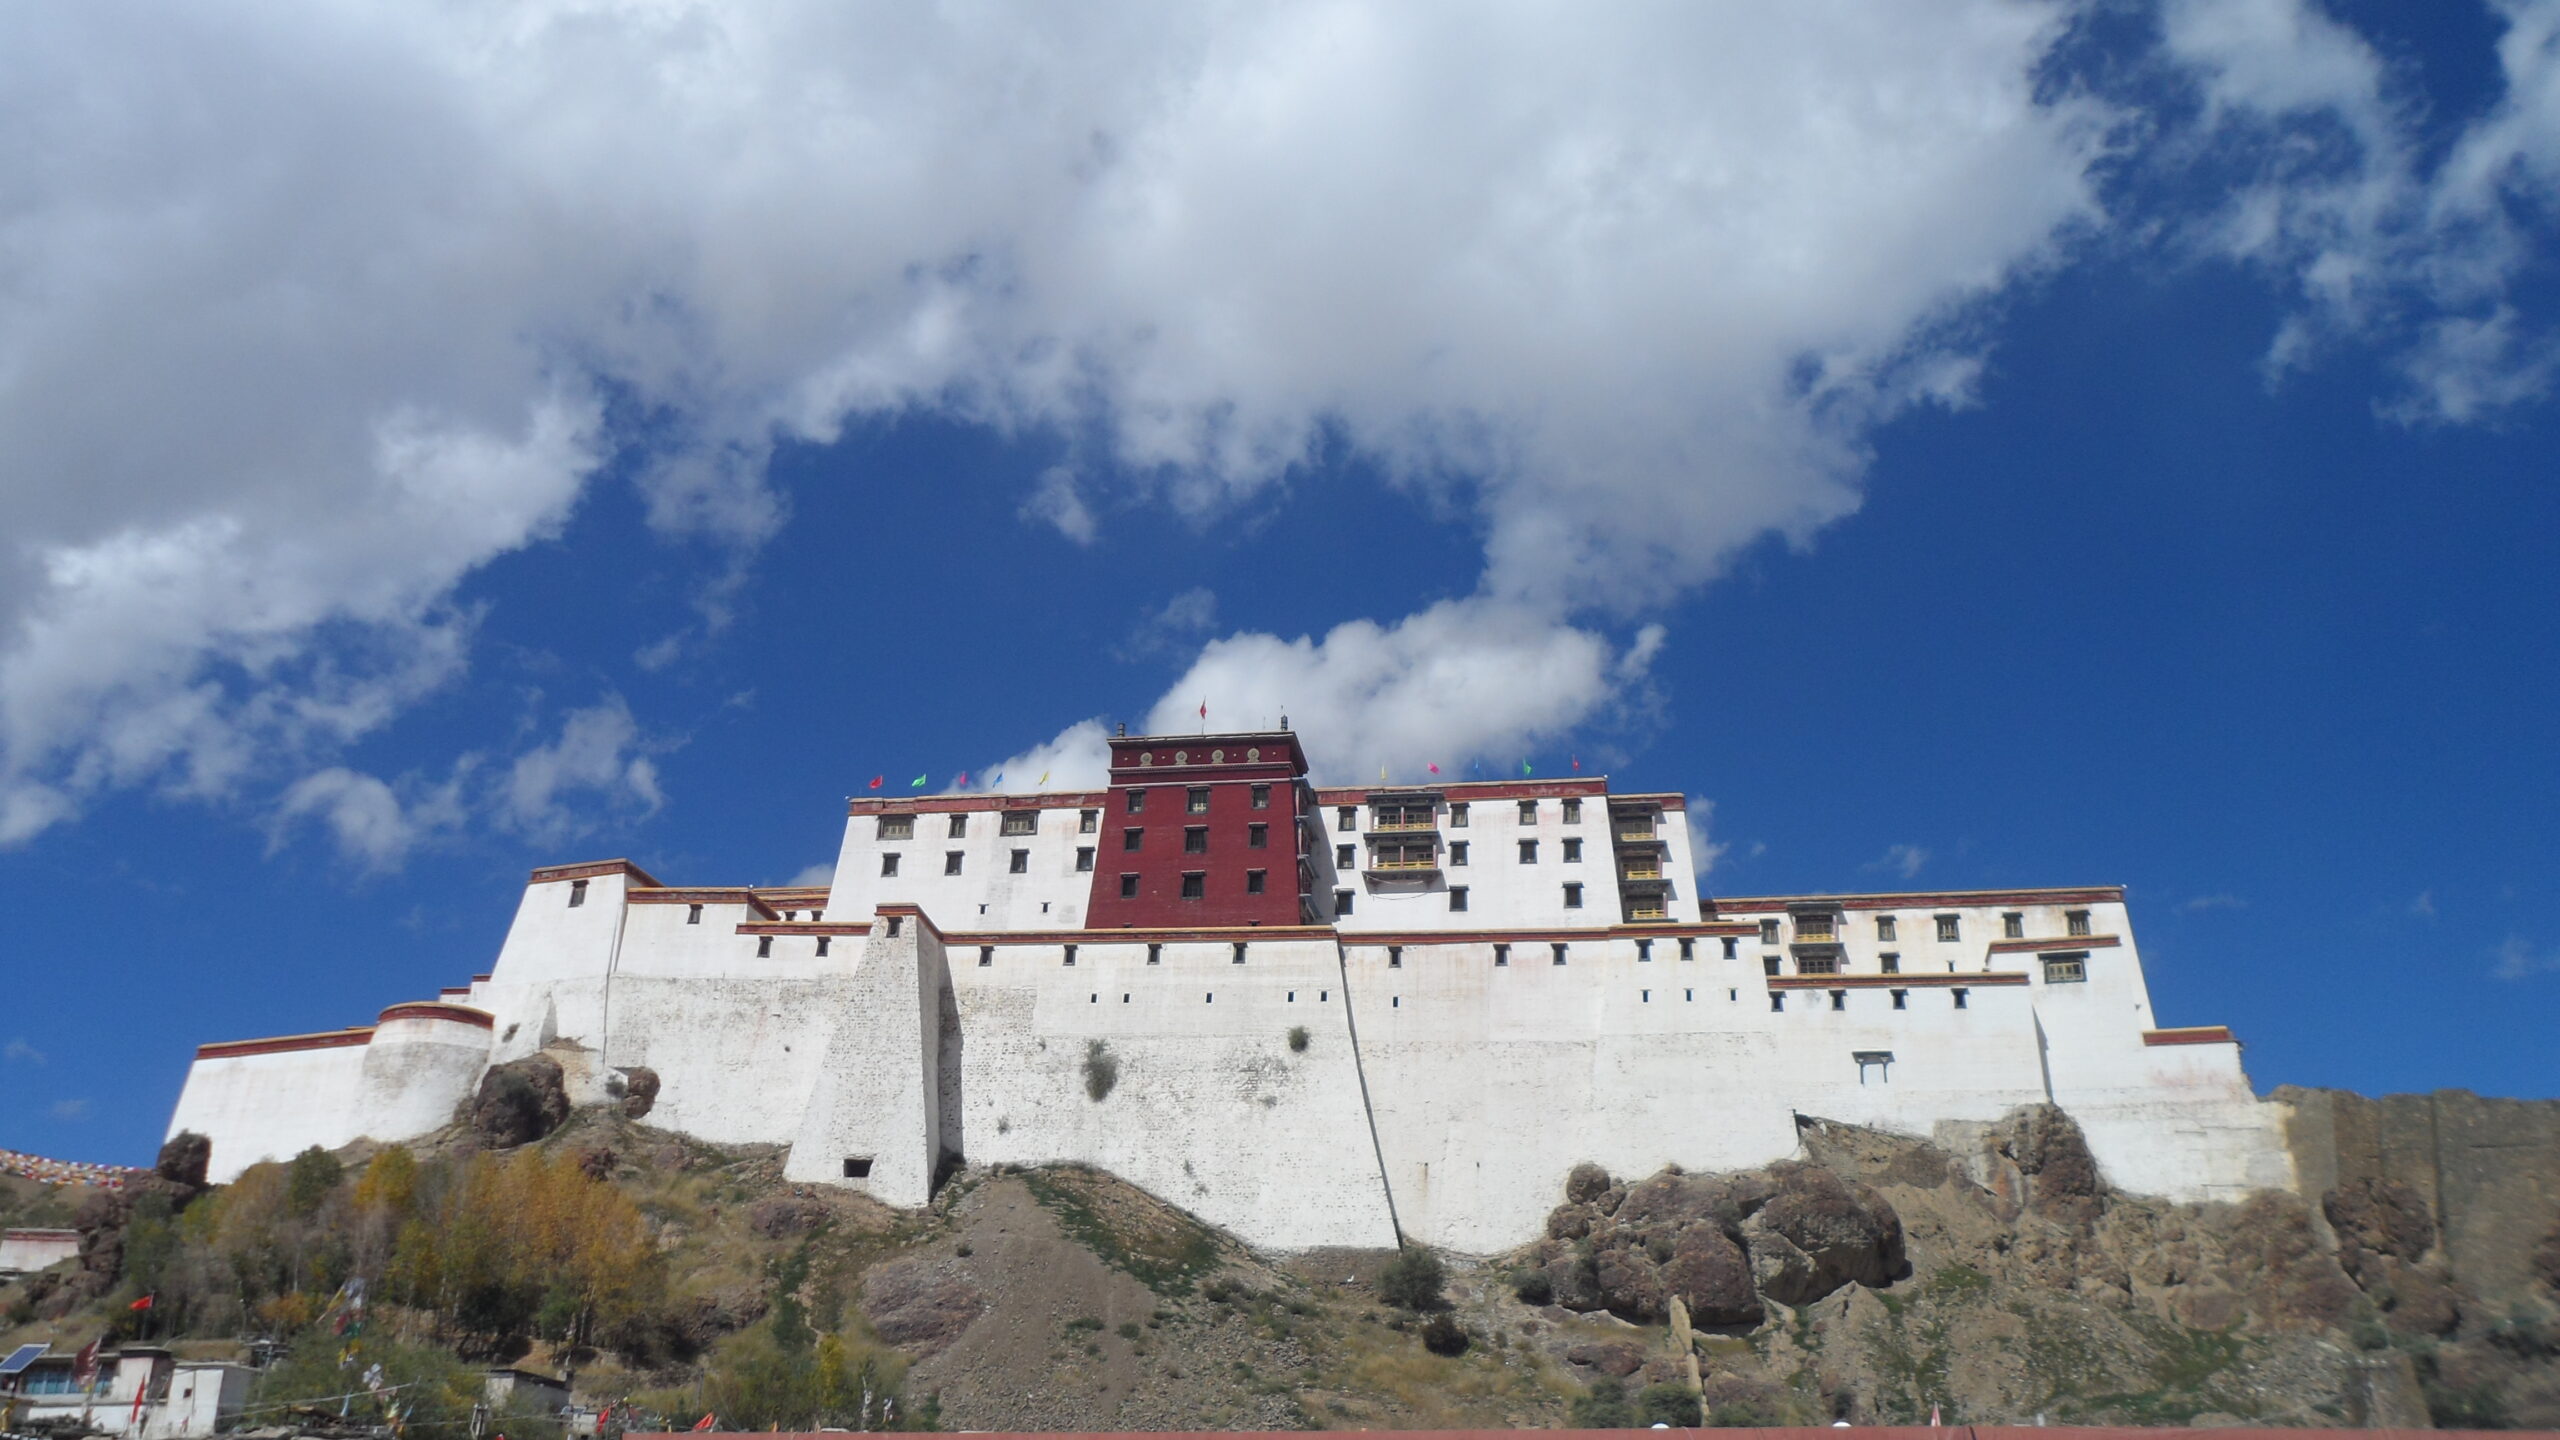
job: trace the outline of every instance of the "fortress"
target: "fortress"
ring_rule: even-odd
[[[921,1206],[945,1163],[1084,1163],[1116,1173],[1261,1246],[1427,1244],[1486,1253],[1534,1238],[1575,1162],[1595,1160],[1617,1174],[1752,1167],[1795,1152],[1799,1116],[1933,1137],[1961,1153],[2013,1106],[2050,1101],[2077,1119],[2110,1182],[2127,1190],[2200,1201],[2295,1183],[2278,1105],[2255,1098],[2228,1030],[2157,1024],[2120,888],[1711,898],[1697,893],[1681,795],[1615,794],[1597,777],[1319,790],[1293,732],[1261,733],[1113,738],[1106,790],[853,800],[830,887],[674,888],[623,859],[535,870],[492,968],[431,1001],[391,1005],[371,1027],[201,1046],[170,1125],[211,1137],[213,1179],[312,1146],[415,1138],[448,1124],[491,1066],[544,1052],[562,1064],[574,1099],[602,1099],[636,1068],[660,1078],[651,1122],[718,1142],[784,1145],[790,1178],[859,1188],[892,1205]]]

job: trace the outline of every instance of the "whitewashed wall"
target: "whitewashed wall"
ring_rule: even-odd
[[[212,1140],[207,1178],[225,1184],[259,1161],[287,1159],[312,1145],[335,1149],[365,1135],[365,1117],[355,1112],[366,1048],[361,1044],[333,1048],[293,1050],[250,1055],[198,1058],[191,1066],[170,1123],[169,1134],[192,1130]]]

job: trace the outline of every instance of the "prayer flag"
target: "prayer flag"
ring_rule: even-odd
[[[1522,765],[1522,775],[1527,776],[1534,774],[1531,762],[1524,758]]]
[[[1436,763],[1428,764],[1428,773],[1436,776],[1441,773]]]
[[[1380,782],[1383,784],[1388,782],[1388,771],[1386,766],[1382,763],[1380,771]]]
[[[1051,771],[1044,770],[1038,782],[1039,785],[1044,786],[1048,784]]]
[[[876,775],[869,783],[868,789],[877,790],[882,787],[885,777],[884,775]]]
[[[1578,773],[1580,768],[1577,754],[1569,758],[1572,770]]]
[[[135,1311],[141,1311],[153,1308],[155,1296],[147,1294],[130,1303],[128,1309]]]
[[[996,789],[1001,788],[1004,780],[1004,772],[997,772],[989,783],[989,789]]]
[[[927,778],[926,774],[921,773],[910,783],[910,788],[923,788],[927,783]]]
[[[1204,722],[1208,713],[1208,708],[1204,698],[1199,707],[1198,714]]]
[[[691,1427],[692,1431],[698,1432],[711,1430],[715,1422],[715,1417],[713,1413],[707,1412],[696,1424]]]
[[[956,778],[953,785],[953,789],[962,790],[969,788],[969,779],[968,772],[962,771]]]

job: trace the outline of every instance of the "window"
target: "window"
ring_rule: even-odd
[[[2085,964],[2086,957],[2081,955],[2047,957],[2044,961],[2044,977],[2047,984],[2084,983],[2086,979]]]
[[[1769,995],[1770,1009],[1773,1013],[1784,1012],[1784,992],[1773,992]]]
[[[1072,967],[1077,964],[1077,945],[1069,944],[1063,947],[1063,966]]]
[[[1563,853],[1561,859],[1566,863],[1579,863],[1582,858],[1582,843],[1579,838],[1567,837],[1562,842]]]
[[[1638,939],[1637,944],[1637,957],[1640,962],[1651,962],[1651,939]]]
[[[944,872],[946,876],[954,876],[963,874],[964,852],[946,852]]]
[[[1449,825],[1453,828],[1467,828],[1469,824],[1469,805],[1465,802],[1451,803],[1449,810]]]
[[[1774,955],[1762,956],[1762,963],[1764,967],[1764,975],[1774,977],[1780,973],[1781,959]]]
[[[1335,863],[1337,870],[1348,870],[1356,867],[1356,846],[1349,844],[1343,844],[1336,847]]]
[[[1079,834],[1097,833],[1099,812],[1094,809],[1081,809],[1079,813]]]
[[[1250,808],[1260,810],[1269,809],[1271,787],[1267,784],[1255,784],[1250,787]]]
[[[1000,833],[1005,836],[1025,836],[1035,834],[1037,829],[1038,812],[1034,811],[1005,812],[1001,819]]]
[[[1123,852],[1138,852],[1142,847],[1143,827],[1128,827],[1123,829]]]
[[[1583,907],[1583,886],[1578,883],[1568,883],[1563,886],[1563,903],[1565,908],[1578,909]]]
[[[1028,870],[1029,850],[1020,848],[1011,850],[1009,860],[1009,874],[1027,874]]]
[[[1334,892],[1336,916],[1346,916],[1352,914],[1354,909],[1354,892],[1347,889],[1339,889]]]
[[[1802,975],[1829,975],[1839,973],[1839,962],[1837,957],[1827,956],[1819,957],[1808,956],[1797,959],[1797,974]]]
[[[822,920],[824,912],[822,909],[814,909],[810,911],[810,919],[813,924]]]
[[[1519,823],[1527,825],[1535,825],[1538,817],[1536,800],[1525,800],[1518,802]]]
[[[1209,812],[1211,790],[1207,787],[1190,787],[1187,791],[1187,814],[1205,814]]]
[[[2066,912],[2067,934],[2072,937],[2085,937],[2091,935],[2090,913],[2085,910]]]
[[[567,903],[572,908],[582,906],[585,901],[588,883],[585,879],[572,880]]]
[[[1855,1051],[1852,1058],[1859,1071],[1859,1081],[1862,1086],[1871,1083],[1883,1084],[1889,1079],[1889,1069],[1894,1057],[1890,1051]]]
[[[1206,854],[1208,850],[1208,831],[1206,826],[1191,826],[1184,829],[1184,854]]]
[[[1949,914],[1935,916],[1936,937],[1939,942],[1955,942],[1960,940],[1960,916]]]
[[[1897,941],[1896,926],[1896,916],[1882,915],[1875,918],[1876,939],[1880,942],[1891,943]]]
[[[979,947],[978,964],[981,968],[991,968],[994,956],[995,947],[991,945],[983,945]]]
[[[1834,943],[1839,939],[1833,916],[1826,914],[1802,914],[1795,917],[1795,935],[1799,942]]]
[[[1083,846],[1077,848],[1075,869],[1079,873],[1090,873],[1095,869],[1096,847]]]
[[[1151,943],[1147,945],[1146,964],[1151,966],[1160,964],[1163,947],[1161,943]]]
[[[1454,867],[1463,867],[1469,863],[1469,841],[1456,841],[1449,844],[1449,864]]]
[[[1956,988],[1950,991],[1954,1009],[1968,1009],[1969,992],[1963,988]]]
[[[1357,806],[1339,806],[1337,810],[1337,831],[1342,832],[1351,832],[1357,830]]]
[[[842,1168],[843,1178],[867,1178],[871,1172],[872,1158],[865,1156],[844,1157]]]
[[[1683,961],[1694,961],[1694,938],[1684,937],[1679,940],[1679,958]]]
[[[1828,992],[1830,1003],[1830,1009],[1836,1012],[1845,1010],[1846,990],[1833,990]]]
[[[1759,940],[1762,945],[1774,946],[1780,943],[1779,922],[1774,919],[1764,919],[1759,922]]]
[[[2024,938],[2023,915],[2017,912],[2003,913],[2002,922],[2004,938],[2015,939]]]
[[[964,813],[954,813],[949,816],[948,831],[949,838],[964,838],[967,832],[968,816]]]
[[[1505,967],[1509,966],[1510,945],[1506,943],[1496,943],[1493,948],[1494,954],[1494,964],[1498,967]]]
[[[701,921],[703,906],[699,904],[691,904],[689,908],[687,925],[699,925]]]
[[[1252,849],[1268,849],[1268,823],[1254,823],[1248,826],[1248,847]]]
[[[1119,898],[1136,898],[1139,893],[1140,876],[1132,873],[1123,873],[1120,877]]]
[[[1580,798],[1568,798],[1562,801],[1562,820],[1566,823],[1578,823],[1582,818]]]
[[[1560,966],[1567,964],[1568,956],[1568,947],[1566,943],[1556,942],[1551,945],[1553,965]]]
[[[1900,957],[1898,953],[1887,952],[1880,955],[1879,959],[1882,973],[1887,974],[1900,974]]]
[[[1402,961],[1403,947],[1399,946],[1387,946],[1390,968],[1402,968]]]
[[[1126,813],[1134,815],[1144,812],[1147,792],[1142,789],[1133,789],[1127,792]]]
[[[1239,965],[1247,963],[1247,942],[1235,942],[1232,947],[1231,963]]]
[[[1246,893],[1256,895],[1266,893],[1267,870],[1255,869],[1246,872]]]
[[[1739,940],[1735,937],[1728,936],[1722,938],[1722,958],[1729,960],[1738,959]]]
[[[1523,839],[1518,842],[1520,863],[1533,864],[1537,861],[1538,842],[1534,839]]]
[[[1449,910],[1453,912],[1463,912],[1469,909],[1469,886],[1454,886],[1449,889]]]
[[[830,942],[831,937],[825,936],[818,936],[816,940],[815,954],[823,958],[829,954]]]
[[[1907,1009],[1907,1001],[1908,991],[1904,989],[1894,989],[1890,991],[1891,1003],[1891,1008],[1898,1011]]]
[[[766,935],[758,937],[757,958],[770,958],[773,937]]]
[[[898,937],[901,933],[902,921],[903,917],[893,915],[887,918],[886,933],[891,937]]]
[[[884,841],[914,839],[915,817],[911,815],[884,815],[878,819],[877,838]]]

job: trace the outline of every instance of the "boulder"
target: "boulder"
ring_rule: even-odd
[[[1595,1163],[1584,1162],[1574,1166],[1568,1174],[1565,1185],[1566,1200],[1571,1204],[1589,1204],[1611,1188],[1611,1181],[1606,1171]]]
[[[934,1355],[957,1339],[986,1307],[983,1294],[937,1260],[914,1259],[877,1266],[865,1277],[861,1308],[883,1340],[923,1356]]]
[[[1594,1280],[1601,1305],[1617,1317],[1641,1324],[1659,1321],[1667,1312],[1665,1291],[1659,1268],[1646,1251],[1636,1244],[1615,1244],[1596,1250],[1593,1261]]]
[[[538,1054],[491,1068],[484,1076],[467,1116],[471,1130],[495,1148],[509,1148],[538,1140],[555,1131],[571,1113],[560,1064],[549,1056]]]
[[[1674,1254],[1661,1273],[1666,1288],[1681,1298],[1694,1324],[1706,1326],[1757,1325],[1766,1314],[1754,1285],[1751,1263],[1740,1245],[1722,1229],[1708,1224],[1695,1224],[1682,1229],[1674,1240]]]
[[[1632,1345],[1621,1343],[1585,1343],[1572,1346],[1566,1352],[1566,1359],[1574,1365],[1587,1367],[1616,1378],[1623,1378],[1634,1373],[1645,1365],[1642,1352]]]
[[[2331,1189],[2322,1197],[2322,1212],[2337,1236],[2342,1266],[2369,1290],[2363,1271],[2368,1257],[2387,1257],[2415,1263],[2436,1244],[2436,1227],[2424,1201],[2410,1185],[2366,1176]]]
[[[637,1119],[645,1117],[653,1108],[661,1086],[660,1076],[651,1067],[638,1066],[621,1069],[622,1089],[620,1108],[627,1117]]]
[[[1801,1306],[1853,1283],[1881,1289],[1908,1270],[1899,1215],[1872,1188],[1846,1181],[1821,1167],[1789,1161],[1770,1168],[1776,1195],[1748,1221],[1753,1271],[1764,1294],[1789,1306]]]

